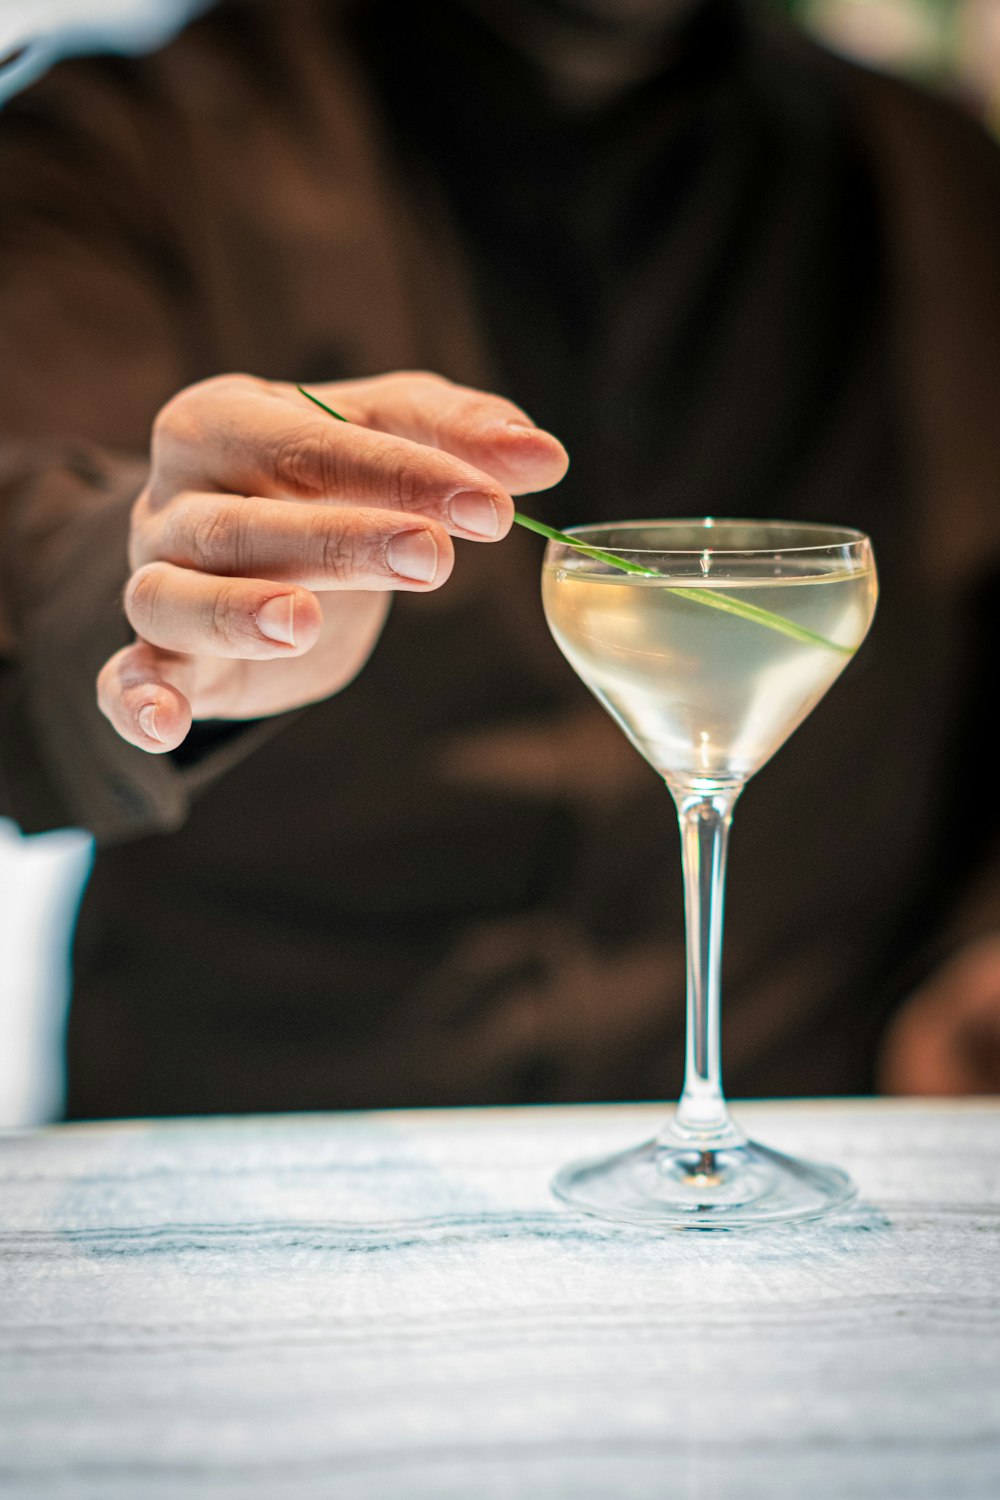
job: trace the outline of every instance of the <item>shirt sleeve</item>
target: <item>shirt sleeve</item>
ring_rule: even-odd
[[[247,750],[261,731],[251,730],[186,766],[145,754],[121,740],[97,709],[94,678],[108,656],[132,638],[122,607],[130,507],[144,484],[150,423],[157,409],[175,390],[212,370],[211,355],[198,320],[193,259],[174,203],[168,203],[151,164],[163,153],[164,115],[151,91],[136,87],[131,65],[116,59],[66,63],[0,113],[0,801],[0,811],[30,833],[64,825],[83,826],[102,841],[113,842],[179,826],[194,788]]]

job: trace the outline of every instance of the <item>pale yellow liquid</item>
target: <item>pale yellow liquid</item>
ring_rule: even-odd
[[[603,572],[583,559],[543,571],[543,601],[550,628],[566,658],[654,768],[672,780],[689,784],[741,781],[754,774],[801,723],[839,675],[866,634],[876,605],[877,587],[873,569],[799,577],[703,581],[712,591],[774,613],[847,650],[799,641],[768,626],[680,596],[664,580]],[[685,588],[699,588],[697,579],[674,579]]]

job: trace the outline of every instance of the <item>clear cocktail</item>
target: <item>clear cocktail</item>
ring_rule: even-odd
[[[543,570],[543,602],[552,633],[569,662],[667,784],[678,807],[681,825],[688,952],[688,1036],[686,1080],[675,1118],[658,1139],[609,1160],[572,1164],[555,1179],[556,1193],[586,1211],[626,1220],[698,1227],[733,1227],[816,1216],[850,1199],[854,1188],[840,1170],[799,1162],[748,1142],[725,1108],[719,1068],[719,989],[726,844],[733,808],[743,786],[805,718],[846,666],[870,627],[878,592],[869,539],[846,528],[798,524],[707,520],[640,522],[572,530],[574,545],[550,541]]]

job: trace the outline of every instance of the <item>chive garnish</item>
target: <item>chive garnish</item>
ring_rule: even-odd
[[[666,586],[674,593],[692,602],[716,608],[745,620],[777,631],[804,644],[825,648],[850,656],[854,648],[832,641],[780,615],[713,590],[671,584]],[[567,545],[587,556],[628,574],[654,578],[664,576],[616,554],[593,547],[572,536],[516,511],[513,518],[517,524],[548,539]],[[300,394],[339,421],[348,422],[346,418],[301,386],[296,385]]]
[[[349,420],[313,395],[300,385],[295,387],[304,397],[315,404],[327,413],[343,423]]]
[[[853,656],[855,648],[828,639],[776,613],[737,599],[732,598],[718,591],[670,585],[672,592],[694,602],[707,604],[751,622],[770,628],[804,644],[829,649],[847,656]]]
[[[832,641],[776,613],[731,597],[724,593],[704,588],[692,588],[671,584],[667,585],[672,593],[696,603],[713,607],[743,619],[778,631],[804,644],[823,647],[848,655],[853,655],[853,648]],[[648,577],[663,577],[660,573],[643,567],[618,555],[595,548],[566,533],[559,531],[516,511],[514,518],[518,524],[547,538],[567,545],[588,556],[627,573]]]
[[[514,519],[517,524],[544,537],[570,546],[583,554],[628,573],[648,577],[662,576],[653,571],[642,567],[616,554],[592,547],[571,536],[523,514],[515,511]]]

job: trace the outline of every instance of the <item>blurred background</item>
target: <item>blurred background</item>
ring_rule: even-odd
[[[994,131],[1000,130],[1000,0],[750,0],[781,11],[825,45],[853,59],[943,89],[986,118]],[[74,52],[109,48],[139,52],[159,45],[190,16],[213,0],[0,0],[0,63],[5,63],[0,95],[24,86],[59,55]]]
[[[945,91],[986,120],[995,133],[1000,131],[1000,3],[996,0],[769,0],[823,44],[855,60]]]
[[[69,942],[73,917],[90,866],[91,846],[85,834],[70,830],[26,840],[0,819],[0,1126],[36,1123],[59,1115],[61,1094],[61,1036],[67,1004]],[[756,0],[779,10],[825,45],[864,64],[901,75],[946,92],[1000,135],[1000,0]],[[0,0],[0,100],[26,86],[63,54],[99,50],[143,51],[157,46],[208,0]]]

